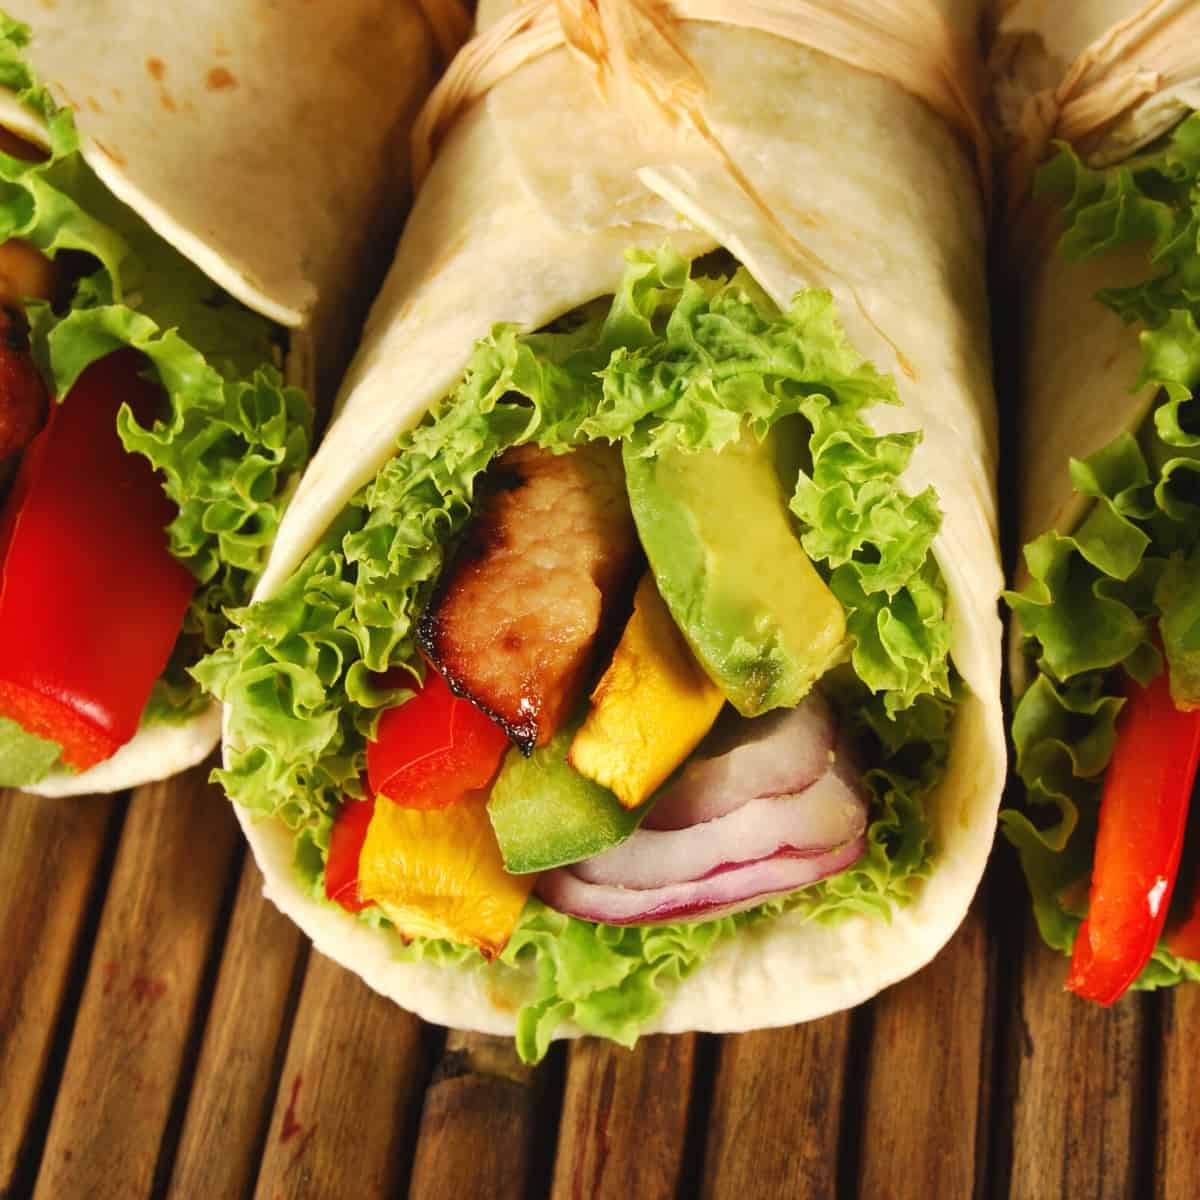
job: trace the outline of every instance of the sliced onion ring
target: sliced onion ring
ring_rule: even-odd
[[[823,854],[801,855],[786,852],[758,862],[744,864],[697,880],[651,889],[634,889],[586,883],[568,868],[558,868],[539,877],[537,894],[548,904],[559,911],[591,921],[616,925],[659,923],[711,917],[741,911],[770,896],[791,892],[845,869],[864,853],[866,838],[862,836]]]
[[[785,850],[804,855],[822,854],[858,838],[867,828],[867,802],[841,774],[830,771],[797,795],[753,799],[728,814],[685,829],[658,830],[643,827],[618,846],[572,865],[571,870],[583,882],[633,889],[652,889],[683,881],[700,880],[727,864],[743,864],[768,859]]]
[[[828,770],[834,743],[834,720],[826,700],[814,691],[795,709],[776,712],[751,720],[736,718],[722,723],[700,748],[700,757],[693,759],[659,798],[644,823],[644,828],[660,830],[683,829],[722,817],[753,798],[800,793]]]

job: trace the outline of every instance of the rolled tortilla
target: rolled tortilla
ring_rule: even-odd
[[[286,377],[316,398],[331,392],[345,367],[366,300],[404,212],[407,129],[434,80],[435,40],[418,0],[358,0],[336,5],[283,6],[261,0],[155,4],[145,9],[131,28],[128,6],[114,0],[45,4],[31,0],[6,0],[5,10],[34,29],[28,58],[56,98],[74,111],[83,157],[111,192],[236,300],[290,330]],[[171,775],[205,758],[219,739],[216,706],[182,723],[148,725],[110,759],[81,774],[59,770],[25,790],[49,796],[114,791]],[[48,144],[39,117],[0,89],[0,124],[37,144]]]
[[[1066,466],[1070,457],[1083,458],[1140,426],[1154,395],[1133,386],[1140,373],[1141,353],[1135,330],[1093,298],[1101,288],[1129,285],[1147,277],[1146,252],[1135,246],[1082,263],[1069,263],[1053,246],[1059,223],[1056,206],[1037,214],[1038,222],[1054,231],[1011,248],[1022,275],[1016,304],[1020,323],[1021,366],[1018,519],[1022,546],[1049,528],[1065,533],[1077,524],[1088,503],[1074,491]],[[1011,148],[1021,143],[1021,107],[1035,92],[1057,85],[1085,49],[1147,6],[1139,0],[1094,0],[1066,5],[1050,0],[1020,0],[1005,7],[991,55],[1002,136]],[[1200,56],[1193,71],[1171,79],[1123,113],[1083,155],[1090,166],[1119,162],[1163,134],[1200,105]],[[1157,6],[1165,18],[1189,8],[1189,0],[1171,0]],[[1134,49],[1127,65],[1134,68],[1140,61]],[[1024,205],[1025,197],[1012,196],[1012,205]]]
[[[341,396],[341,412],[300,485],[256,597],[274,596],[347,501],[391,456],[396,440],[456,385],[474,342],[499,321],[534,330],[618,285],[625,249],[671,243],[691,257],[723,246],[733,253],[780,306],[811,285],[831,286],[851,342],[883,369],[895,371],[903,404],[870,414],[879,433],[920,428],[924,435],[903,481],[910,493],[934,485],[945,513],[934,548],[951,596],[954,661],[969,690],[958,710],[946,776],[931,801],[938,851],[936,870],[891,922],[850,916],[831,926],[783,915],[725,942],[675,990],[646,1030],[733,1030],[797,1022],[856,1004],[928,962],[957,927],[978,884],[993,836],[1006,759],[999,700],[1000,636],[995,600],[1000,585],[993,486],[995,451],[979,192],[968,151],[930,109],[887,81],[780,38],[722,25],[693,22],[682,25],[683,47],[709,84],[706,118],[733,160],[743,165],[787,232],[769,221],[713,160],[652,121],[634,129],[624,113],[599,101],[590,74],[562,48],[523,66],[459,119],[429,173]],[[430,1021],[512,1035],[520,996],[504,989],[490,972],[396,960],[388,936],[305,892],[293,871],[294,834],[280,820],[260,820],[239,806],[238,815],[266,879],[265,893],[328,954],[363,977],[371,986]],[[797,237],[831,272],[817,276],[798,263],[787,238]],[[969,24],[974,6],[960,4],[952,15]],[[911,373],[898,369],[897,347]]]
[[[1032,597],[1042,592],[1026,558],[1031,542],[1050,533],[1073,538],[1099,504],[1076,488],[1070,463],[1091,458],[1124,436],[1138,437],[1164,394],[1157,382],[1146,383],[1142,321],[1127,323],[1097,296],[1104,289],[1133,287],[1165,272],[1162,263],[1151,262],[1151,242],[1144,238],[1071,262],[1057,243],[1063,228],[1063,195],[1034,199],[1019,191],[1009,196],[1016,232],[1007,257],[1016,265],[1011,308],[1019,314],[1018,527],[1021,550],[1015,573],[1015,589]],[[1200,106],[1200,11],[1188,0],[1094,0],[1065,6],[1045,0],[1020,0],[1003,11],[991,57],[1001,136],[1011,156],[1024,152],[1032,106],[1073,74],[1082,80],[1073,95],[1091,95],[1100,118],[1093,131],[1066,139],[1088,168],[1113,168],[1167,134]],[[1005,826],[1022,855],[1043,937],[1060,950],[1070,952],[1086,900],[1100,785],[1110,757],[1113,713],[1086,704],[1118,703],[1117,662],[1055,678],[1050,667],[1038,668],[1047,651],[1014,617],[1009,651],[1014,693],[1020,702],[1013,722],[1019,770],[1039,814],[1033,822],[1022,808],[1005,813]],[[1189,969],[1159,950],[1141,976],[1142,984],[1171,982]],[[1070,609],[1075,642],[1099,653],[1118,640],[1109,630],[1088,642],[1092,624]],[[1054,727],[1047,684],[1057,698],[1076,691],[1074,721]],[[1147,630],[1157,625],[1143,606],[1135,611]],[[1080,75],[1071,66],[1090,59],[1094,65]],[[1145,555],[1166,554],[1149,540]],[[1085,580],[1071,576],[1082,595]]]

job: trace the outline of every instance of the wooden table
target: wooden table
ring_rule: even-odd
[[[202,770],[116,798],[40,800],[7,792],[0,802],[0,1195],[55,1200],[116,1196],[361,1198],[406,1195],[447,1200],[475,1197],[884,1197],[1195,1197],[1200,1194],[1200,1074],[1190,1062],[1200,1030],[1200,987],[1129,997],[1107,1012],[1062,994],[1065,962],[1040,946],[1009,854],[1001,852],[967,922],[932,967],[857,1010],[805,1026],[734,1036],[651,1037],[631,1052],[591,1040],[556,1048],[539,1068],[522,1066],[506,1040],[439,1030],[399,1010],[320,956],[264,900],[228,807]]]

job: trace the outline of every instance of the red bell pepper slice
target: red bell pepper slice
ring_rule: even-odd
[[[1163,937],[1166,947],[1176,956],[1200,962],[1200,853],[1200,828],[1196,824],[1200,813],[1193,807],[1176,889],[1176,900]],[[1193,783],[1193,799],[1198,794]]]
[[[1194,888],[1190,898],[1188,907],[1182,916],[1168,927],[1164,941],[1168,949],[1175,955],[1195,961],[1200,961],[1200,888]]]
[[[1127,679],[1125,691],[1127,700],[1118,721],[1117,742],[1104,781],[1087,914],[1075,940],[1067,988],[1084,998],[1109,1006],[1130,987],[1152,954],[1163,929],[1180,862],[1192,785],[1200,755],[1200,712],[1184,712],[1174,707],[1165,670],[1144,688]]]
[[[153,684],[166,666],[196,584],[194,577],[169,552],[165,528],[176,512],[148,460],[125,450],[115,429],[118,409],[127,402],[141,423],[150,424],[162,404],[161,390],[138,375],[143,359],[129,350],[106,357],[85,370],[62,404],[53,405],[47,423],[28,448],[0,520],[0,713],[34,734],[61,744],[65,763],[83,770],[108,757],[134,736]]]
[[[487,786],[497,769],[510,740],[501,728],[474,704],[453,694],[442,676],[430,667],[423,686],[410,701],[386,710],[380,718],[375,739],[367,744],[368,779],[373,792],[408,808],[440,809],[461,800],[466,793]],[[394,675],[387,682],[401,687],[408,678]]]
[[[358,887],[360,857],[374,809],[374,799],[357,800],[346,798],[338,812],[332,828],[324,878],[326,897],[354,914],[375,903],[361,897]]]

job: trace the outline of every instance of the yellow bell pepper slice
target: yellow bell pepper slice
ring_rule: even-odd
[[[409,809],[379,797],[364,841],[359,864],[359,891],[363,898],[376,902],[404,938],[435,938],[475,946],[489,959],[499,953],[507,942],[537,878],[536,874],[517,876],[506,873],[487,812],[485,794],[479,792],[441,810]]]
[[[633,612],[609,666],[591,695],[592,707],[574,739],[567,759],[577,771],[612,791],[624,807],[632,809],[644,802],[690,754],[714,723],[724,703],[724,695],[699,666],[658,592],[650,572],[639,582]]]

